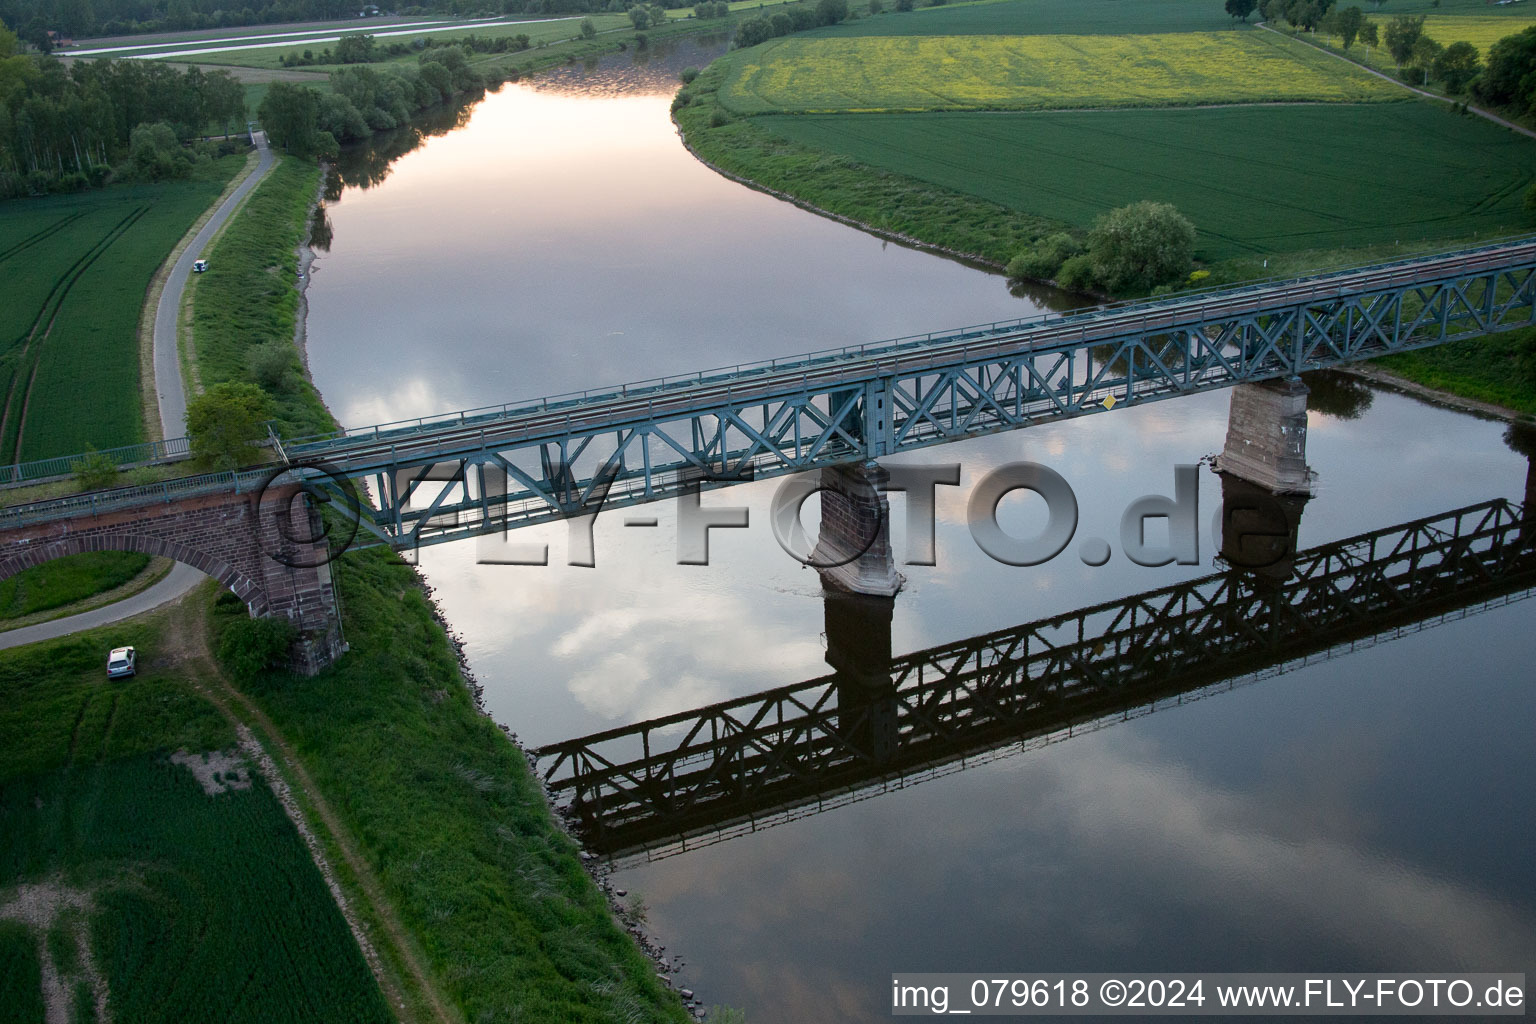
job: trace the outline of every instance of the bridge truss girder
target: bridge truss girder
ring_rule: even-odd
[[[836,675],[553,745],[537,750],[547,782],[595,847],[617,856],[777,814],[799,805],[973,757],[995,749],[1360,640],[1536,585],[1536,529],[1518,506],[1497,500],[1313,549],[1297,557],[1294,576],[1281,585],[1242,572],[1230,571],[897,658],[884,670],[889,684],[872,689]]]
[[[1269,380],[1536,323],[1536,263],[1471,274],[1279,305],[1241,302],[1241,290],[1194,301],[1155,303],[1109,317],[1093,312],[1064,316],[1023,331],[939,338],[860,358],[753,378],[701,380],[687,388],[636,398],[569,404],[559,414],[514,416],[402,436],[347,437],[288,447],[292,459],[326,458],[347,477],[369,480],[377,507],[358,510],[365,541],[404,549],[658,500],[698,485],[708,487],[811,470],[1243,383]]]

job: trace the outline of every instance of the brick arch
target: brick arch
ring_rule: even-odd
[[[252,614],[259,617],[268,612],[267,596],[259,585],[224,561],[174,541],[131,533],[96,534],[87,535],[68,535],[30,548],[23,553],[0,561],[0,582],[26,569],[70,555],[98,551],[127,551],[169,558],[197,569],[212,577],[246,603]]]

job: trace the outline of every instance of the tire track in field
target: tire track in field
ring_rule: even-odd
[[[84,216],[86,211],[78,211],[51,224],[32,235],[19,241],[8,248],[0,252],[0,263],[5,261],[35,244],[42,239]]]
[[[4,443],[5,461],[17,461],[20,454],[32,388],[41,362],[41,347],[45,343],[70,292],[83,274],[148,212],[148,205],[133,209],[68,269],[50,292],[24,338],[0,417],[0,443]],[[27,370],[29,354],[31,367],[15,420],[10,419],[15,404],[17,379]],[[2,442],[10,435],[14,425],[15,434],[14,441]]]

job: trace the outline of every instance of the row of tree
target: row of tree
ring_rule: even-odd
[[[297,155],[334,155],[341,143],[358,140],[407,123],[413,113],[450,100],[456,96],[483,92],[486,83],[480,73],[469,65],[464,48],[443,45],[421,55],[416,66],[393,64],[378,68],[363,64],[340,68],[330,75],[331,92],[324,93],[312,87],[285,82],[273,82],[259,108],[258,115],[271,143]]]
[[[738,26],[734,41],[737,47],[749,47],[777,37],[826,25],[837,24],[848,17],[848,0],[816,0],[815,4],[804,3],[787,6],[769,16],[758,15],[744,21]]]
[[[134,131],[143,125],[158,124],[164,128],[138,147],[142,154],[154,149],[167,154],[165,139],[184,141],[217,129],[243,128],[246,115],[243,87],[227,72],[206,73],[194,67],[185,72],[155,62],[77,61],[68,69],[52,56],[19,53],[15,35],[0,22],[0,197],[104,183],[114,167],[129,170]],[[157,157],[145,166],[165,163]]]
[[[1449,95],[1469,95],[1520,114],[1536,111],[1536,26],[1502,39],[1491,47],[1485,66],[1478,48],[1465,40],[1443,45],[1425,33],[1426,16],[1397,15],[1382,27],[1367,19],[1359,6],[1340,7],[1335,0],[1225,0],[1225,9],[1232,18],[1246,20],[1256,9],[1270,22],[1282,20],[1299,29],[1338,38],[1346,52],[1358,42],[1368,47],[1384,46],[1404,77],[1420,76],[1420,83],[1433,79],[1441,83]]]

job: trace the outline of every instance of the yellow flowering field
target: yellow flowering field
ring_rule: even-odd
[[[1458,41],[1467,41],[1477,47],[1481,56],[1486,57],[1489,48],[1501,38],[1518,33],[1536,22],[1536,12],[1521,12],[1527,16],[1476,16],[1428,14],[1423,32],[1437,42],[1447,46]]]
[[[738,113],[1070,108],[1191,105],[1209,103],[1395,100],[1403,97],[1402,91],[1314,49],[1272,33],[1252,31],[1125,36],[962,36],[783,38],[730,55],[732,64],[720,96],[724,106]]]

